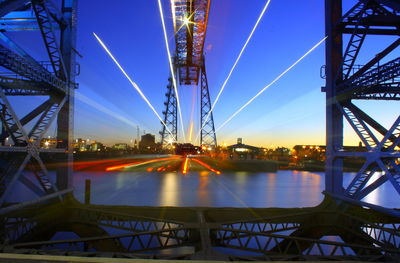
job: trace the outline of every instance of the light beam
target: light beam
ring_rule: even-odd
[[[163,120],[160,116],[147,98],[136,83],[132,80],[120,64],[116,59],[108,48],[104,43],[97,35],[97,34],[93,32],[93,33],[95,37],[103,48],[111,58],[123,74],[128,80],[131,84],[136,90],[142,98],[147,104],[158,118],[161,122],[166,128],[168,132],[172,135],[171,131],[169,129]]]
[[[163,29],[164,36],[169,63],[171,75],[172,77],[174,89],[176,97],[177,103],[178,112],[180,120],[182,133],[184,143],[186,139],[183,122],[182,114],[180,105],[180,101],[178,92],[176,80],[173,67],[172,58],[170,52],[167,34],[166,29],[163,12],[161,1],[162,0],[158,0],[158,3],[161,20]]]
[[[301,57],[294,63],[271,82],[261,90],[253,97],[241,107],[225,121],[224,121],[220,127],[216,129],[216,131],[220,130],[223,127],[230,121],[245,108],[250,104],[259,96],[266,90],[281,78],[289,71],[294,67],[308,55],[326,40],[327,36],[326,36],[315,45]]]
[[[243,53],[252,37],[252,36],[257,28],[259,23],[264,15],[271,1],[272,0],[268,0],[265,5],[256,22],[251,32],[241,50],[229,73],[222,86],[209,112],[206,116],[204,121],[205,122],[201,124],[201,128],[195,140],[196,142],[200,135],[202,130],[207,122],[207,121],[213,110],[221,95],[225,88],[225,87],[237,65]]]

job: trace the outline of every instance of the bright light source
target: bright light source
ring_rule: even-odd
[[[246,152],[249,150],[245,148],[236,148],[235,151],[238,152]]]
[[[171,137],[169,138],[168,138],[167,142],[168,144],[172,144],[174,141],[175,140]]]
[[[189,18],[188,17],[184,17],[183,22],[187,27],[190,22]]]

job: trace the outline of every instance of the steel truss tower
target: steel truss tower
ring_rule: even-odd
[[[178,121],[177,100],[174,88],[173,87],[172,79],[170,76],[169,81],[167,88],[167,92],[165,93],[166,99],[164,104],[166,108],[163,112],[164,118],[164,123],[162,126],[162,131],[160,132],[161,136],[161,142],[163,146],[171,145],[172,141],[177,141],[178,137],[177,128]]]
[[[378,0],[361,0],[346,13],[342,16],[342,1],[326,0],[326,30],[327,34],[326,55],[326,95],[327,141],[326,192],[333,197],[356,204],[376,209],[399,216],[399,212],[394,210],[369,204],[362,200],[385,183],[392,185],[400,196],[400,169],[398,161],[400,157],[399,147],[400,139],[400,115],[394,122],[392,126],[385,127],[354,103],[359,100],[400,101],[400,62],[398,46],[400,45],[400,1]],[[359,63],[359,54],[363,52],[363,48],[369,39],[370,35],[383,36],[392,36],[392,42],[387,46],[383,46],[377,54],[370,54],[370,60],[365,63]],[[366,150],[357,152],[343,150],[344,133],[342,128],[346,120],[365,146]],[[350,184],[344,186],[343,177],[343,158],[356,158],[363,159],[364,163]],[[343,45],[344,39],[348,39],[347,44]],[[397,115],[399,110],[393,107],[393,111],[397,110]]]
[[[174,24],[175,44],[176,48],[174,60],[174,69],[177,71],[173,74],[179,85],[190,85],[195,86],[200,85],[200,122],[201,128],[200,135],[200,145],[215,147],[217,144],[213,116],[211,109],[211,102],[206,73],[206,69],[203,51],[207,27],[208,17],[210,5],[210,0],[171,0],[175,19]],[[170,129],[170,133],[164,126],[160,133],[162,138],[161,142],[165,146],[171,143],[171,138],[178,138],[177,133],[177,110],[175,93],[171,91],[171,79],[167,89],[164,116],[164,121]]]
[[[205,60],[203,56],[203,62],[201,67],[200,94],[200,108],[201,106],[200,113],[200,123],[202,128],[200,132],[200,145],[213,146],[217,146],[217,142],[214,123],[213,115],[211,111],[212,105],[209,92],[207,77],[206,73]]]
[[[1,68],[0,79],[0,118],[2,127],[0,137],[1,144],[0,149],[0,214],[21,208],[27,205],[53,200],[63,199],[72,189],[71,183],[74,96],[76,68],[75,61],[76,10],[77,0],[62,0],[61,7],[48,0],[5,0],[0,2],[0,64]],[[23,35],[25,30],[36,31],[47,53],[47,61],[40,61],[23,49],[21,44],[13,40],[13,36],[18,33]],[[17,115],[18,109],[13,106],[12,101],[17,96],[43,96],[48,97],[44,102],[23,116]],[[12,199],[11,193],[20,182],[35,195],[34,199],[21,202]],[[46,149],[41,146],[41,141],[53,123],[57,129],[57,146],[53,149]],[[64,164],[57,169],[55,181],[50,178],[46,163],[50,155],[56,162]]]
[[[203,57],[199,73],[201,78],[198,82],[200,86],[200,123],[202,128],[200,132],[200,145],[210,146],[215,147],[217,144],[214,121],[212,112],[210,113],[212,105],[210,97],[206,72],[205,61]],[[172,141],[177,141],[178,137],[178,130],[177,128],[178,124],[177,101],[171,77],[169,79],[169,84],[167,85],[166,100],[164,104],[166,108],[163,112],[165,125],[162,125],[162,131],[160,131],[162,144],[165,146],[171,145]],[[178,64],[176,68],[179,68]]]

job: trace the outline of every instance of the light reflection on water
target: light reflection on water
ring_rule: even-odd
[[[192,172],[185,175],[178,173],[136,173],[132,172],[118,173],[77,172],[74,177],[75,195],[79,200],[83,201],[84,179],[92,179],[92,202],[96,204],[136,205],[151,206],[202,206],[225,207],[301,207],[318,205],[323,200],[324,180],[324,172],[288,171],[279,171],[275,173],[250,173],[240,172],[217,175],[206,172]],[[388,184],[385,188],[378,189],[364,200],[388,207],[398,207],[398,198],[393,201],[393,196],[399,197]],[[355,174],[350,172],[344,177],[345,185],[349,183]]]
[[[91,200],[93,204],[119,205],[158,206],[200,206],[223,207],[301,207],[318,205],[323,200],[324,180],[324,172],[288,171],[279,171],[275,173],[246,173],[242,172],[217,174],[206,172],[191,172],[186,175],[179,173],[161,173],[107,172],[76,172],[73,179],[76,199],[84,201],[84,185],[86,179],[91,179]],[[400,197],[389,182],[386,183],[366,197],[363,201],[391,208],[399,208]],[[19,182],[16,190],[11,193],[10,200],[17,201],[26,201],[35,198],[34,194]],[[356,173],[347,173],[344,177],[344,184],[348,185]]]

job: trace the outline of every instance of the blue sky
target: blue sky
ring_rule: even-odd
[[[145,131],[158,135],[161,125],[158,119],[110,59],[93,36],[93,32],[99,35],[132,78],[140,87],[160,114],[164,109],[164,98],[169,70],[168,61],[158,9],[157,0],[138,1],[116,0],[112,2],[103,1],[80,1],[78,13],[78,38],[77,49],[84,57],[78,60],[81,72],[77,79],[80,86],[77,92],[75,119],[75,136],[109,143],[128,142],[136,137],[136,126],[140,125],[141,133]],[[323,44],[312,53],[250,105],[217,133],[219,143],[233,144],[237,137],[242,137],[245,143],[263,146],[292,146],[296,144],[325,144],[325,94],[319,91],[325,82],[320,77],[320,67],[324,64],[325,52]],[[219,127],[229,116],[324,37],[324,0],[295,1],[291,0],[272,0],[270,5],[231,78],[214,111],[215,126]],[[267,0],[213,0],[211,5],[206,43],[206,65],[211,98],[214,99]],[[199,101],[197,87],[184,86],[179,89],[181,99],[185,128],[188,129],[193,96]],[[381,104],[361,103],[380,116],[384,116],[383,122],[389,126],[399,113],[392,113],[398,104]],[[392,39],[373,39],[370,45],[362,55],[362,59],[366,60]],[[169,1],[163,1],[171,47],[174,43]],[[347,130],[346,144],[356,144],[359,140]],[[196,128],[199,122],[199,106],[197,102],[195,112]],[[354,1],[348,0],[345,4],[345,11]]]

